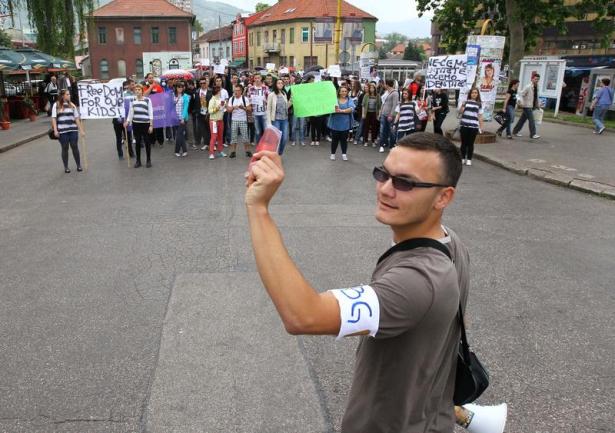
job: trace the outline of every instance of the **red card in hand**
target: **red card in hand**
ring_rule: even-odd
[[[280,130],[272,126],[267,126],[256,147],[255,153],[265,151],[278,152],[282,134]],[[252,167],[257,160],[253,156],[249,164],[248,168],[248,172],[251,172]]]

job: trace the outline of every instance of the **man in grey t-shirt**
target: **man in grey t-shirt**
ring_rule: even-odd
[[[443,210],[452,202],[462,166],[459,153],[449,140],[441,136],[427,133],[416,133],[402,139],[390,153],[382,166],[374,169],[377,200],[376,219],[390,227],[396,245],[413,238],[427,238],[440,241],[449,248],[455,264],[441,251],[427,247],[405,250],[395,247],[380,260],[369,283],[351,288],[318,293],[304,278],[286,251],[280,234],[268,210],[269,202],[283,181],[284,173],[280,158],[274,153],[264,151],[254,156],[259,160],[253,167],[247,182],[246,202],[256,263],[263,283],[276,307],[287,331],[292,334],[334,335],[338,337],[362,336],[357,352],[356,368],[347,409],[342,424],[342,433],[404,433],[417,432],[452,433],[454,426],[453,398],[456,358],[460,332],[457,317],[459,303],[465,304],[468,287],[468,252],[454,232],[442,225]]]

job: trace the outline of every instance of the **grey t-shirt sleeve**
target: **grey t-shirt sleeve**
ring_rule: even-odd
[[[409,267],[393,267],[384,274],[370,284],[378,298],[380,309],[380,318],[378,331],[375,338],[389,338],[397,336],[419,324],[431,307],[433,302],[433,287],[426,275],[417,268]]]

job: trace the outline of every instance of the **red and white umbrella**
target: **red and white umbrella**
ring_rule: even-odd
[[[181,69],[172,69],[164,72],[161,76],[161,78],[167,79],[193,79],[194,77],[192,73],[188,71]]]

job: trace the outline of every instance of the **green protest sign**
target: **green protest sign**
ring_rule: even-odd
[[[294,113],[294,117],[305,117],[316,116],[333,113],[337,103],[337,99],[335,87],[331,81],[323,81],[314,83],[294,85],[291,88]]]

